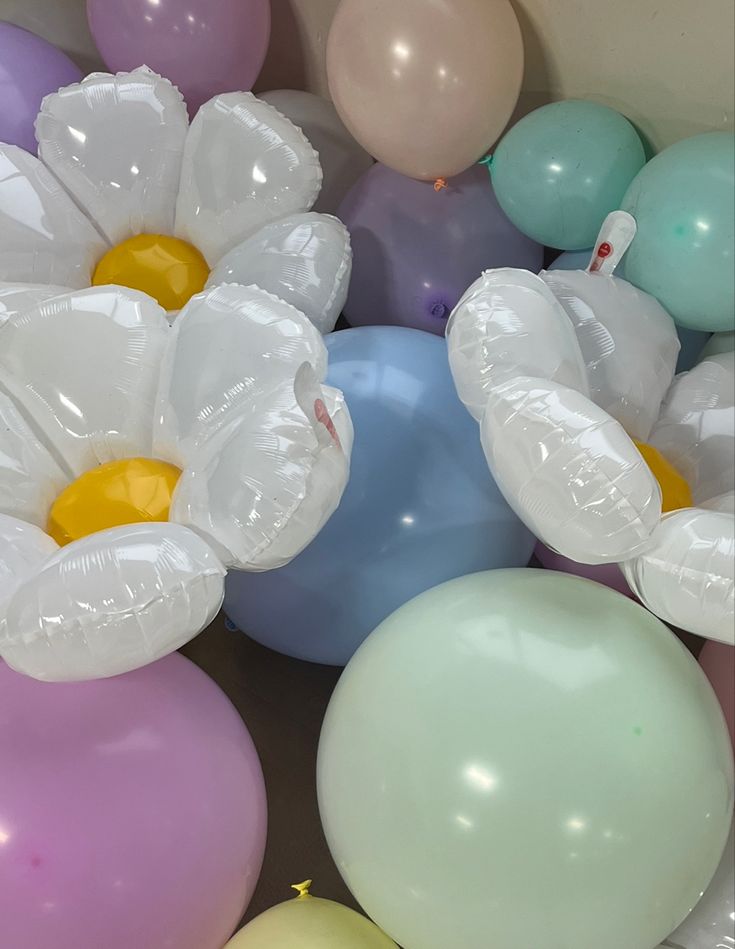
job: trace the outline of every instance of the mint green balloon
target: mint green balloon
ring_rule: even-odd
[[[494,153],[490,167],[494,191],[503,210],[521,232],[546,246],[568,250],[585,249],[595,244],[601,224],[608,213],[617,208],[628,186],[645,162],[644,146],[631,123],[618,112],[593,102],[578,100],[568,100],[544,106],[522,118],[503,138]]]
[[[622,276],[657,298],[681,327],[711,332],[732,331],[735,325],[735,138],[729,132],[712,132],[683,140],[666,149],[648,163],[636,177],[624,197],[621,207],[635,217],[638,230],[623,262]]]
[[[480,573],[450,581],[410,601],[384,621],[355,654],[338,683],[323,725],[318,758],[318,787],[321,816],[331,852],[350,889],[371,918],[404,949],[652,949],[680,924],[714,875],[728,835],[733,803],[732,751],[723,716],[710,685],[693,657],[658,619],[628,598],[590,581],[553,572],[521,569]]]

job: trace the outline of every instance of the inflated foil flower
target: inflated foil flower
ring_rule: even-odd
[[[630,587],[647,607],[667,622],[709,638],[734,643],[735,487],[735,356],[730,352],[707,358],[689,372],[673,377],[679,346],[673,321],[655,299],[617,277],[583,271],[543,272],[538,276],[522,270],[500,269],[487,272],[468,289],[447,323],[450,364],[460,397],[481,426],[481,440],[491,471],[509,504],[544,543],[570,559],[589,564],[620,563]]]
[[[303,311],[323,333],[332,329],[346,299],[351,263],[349,236],[342,222],[331,216],[309,212],[319,193],[322,177],[318,156],[301,131],[270,105],[249,93],[234,92],[217,96],[201,107],[189,127],[186,107],[178,90],[167,80],[144,68],[116,75],[96,73],[45,98],[36,125],[40,160],[19,148],[0,144],[0,280],[26,286],[7,288],[0,306],[14,312],[64,290],[113,283],[150,293],[172,316],[201,289],[226,282],[258,285]]]

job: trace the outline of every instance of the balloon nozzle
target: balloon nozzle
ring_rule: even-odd
[[[309,889],[312,884],[312,880],[310,879],[301,883],[292,885],[291,888],[297,891],[298,895],[295,899],[302,899],[310,897]]]

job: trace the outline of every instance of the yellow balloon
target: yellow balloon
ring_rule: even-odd
[[[673,511],[693,506],[693,497],[688,483],[676,469],[656,448],[649,444],[636,441],[636,446],[660,486],[662,498],[662,513]]]
[[[294,886],[299,892],[299,896],[270,908],[250,922],[227,943],[224,949],[398,949],[395,943],[369,920],[350,909],[333,901],[311,896],[309,892],[310,881]]]

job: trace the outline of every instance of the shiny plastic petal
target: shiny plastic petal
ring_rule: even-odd
[[[735,482],[735,353],[729,352],[709,357],[689,371],[678,376],[669,390],[659,419],[649,440],[677,469],[690,484],[696,504],[734,488]]]
[[[0,392],[0,512],[45,528],[49,508],[58,494],[66,486],[68,479],[64,472],[31,430],[11,400]]]
[[[36,526],[0,513],[0,611],[4,610],[5,605],[17,588],[30,576],[39,570],[41,566],[58,548],[54,540]],[[0,630],[2,627],[2,613],[0,612]]]
[[[294,384],[289,382],[248,404],[240,417],[215,435],[197,452],[178,483],[171,510],[171,519],[195,528],[211,541],[227,566],[254,571],[273,569],[289,562],[313,539],[336,508],[347,482],[350,459],[326,407],[325,396],[310,366],[306,363]],[[350,419],[342,402],[340,425],[347,426]]]
[[[661,402],[673,379],[680,345],[673,320],[655,298],[617,277],[578,271],[555,270],[540,275],[562,305],[574,327],[586,366],[592,400],[621,423],[633,439],[646,441],[658,415]]]
[[[65,547],[44,564],[43,569],[18,588],[8,604],[0,635],[0,654],[11,667],[35,678],[52,681],[73,681],[113,676],[142,666],[172,652],[192,638],[214,618],[222,602],[225,570],[211,548],[198,535],[175,523],[129,525],[99,532]]]
[[[588,392],[584,363],[573,329],[566,315],[542,280],[528,271],[503,268],[486,272],[471,285],[454,309],[446,328],[450,366],[459,396],[472,416],[478,420],[482,417],[490,389],[505,379],[520,375],[549,379],[584,393]]]
[[[143,233],[172,233],[183,149],[188,127],[187,111],[181,94],[170,82],[143,67],[130,73],[109,74],[96,73],[45,98],[36,122],[36,131],[41,158],[113,244],[133,235]]]
[[[161,357],[169,330],[164,311],[147,295],[120,287],[98,287],[51,298],[0,326],[0,382],[49,445],[76,476],[97,464],[129,456],[150,455],[153,408]]]
[[[0,280],[67,286],[77,288],[89,285],[96,262],[109,247],[52,175],[37,158],[15,146],[0,144]]]
[[[582,563],[597,564],[623,560],[642,549],[658,523],[661,512],[661,497],[659,487],[645,462],[619,423],[579,392],[547,380],[518,377],[493,389],[481,425],[482,444],[494,479],[511,507],[538,538],[566,557]]]
[[[308,316],[321,333],[331,332],[346,301],[351,269],[351,252],[349,234],[343,223],[333,216],[310,212],[292,215],[267,225],[227,253],[212,271],[207,285],[223,283],[255,284],[291,304]]]
[[[651,543],[641,555],[620,565],[631,589],[648,608],[666,622],[703,637],[735,645],[735,517],[727,512],[690,508],[666,514],[651,539]]]
[[[311,362],[321,380],[326,373],[327,355],[322,337],[310,321],[300,312],[257,287],[222,285],[193,297],[176,319],[162,363],[154,430],[154,448],[157,457],[184,467],[197,446],[248,402],[288,381],[292,382],[302,362]]]
[[[701,508],[728,513],[735,515],[735,491],[729,491],[701,503]]]
[[[212,266],[228,251],[268,223],[292,213],[310,210],[319,193],[322,177],[318,156],[302,132],[272,106],[247,92],[233,92],[217,96],[201,107],[192,122],[185,146],[176,216],[176,234],[199,248]]]
[[[5,321],[44,301],[60,294],[69,292],[71,288],[41,284],[11,283],[0,283],[0,326]]]

